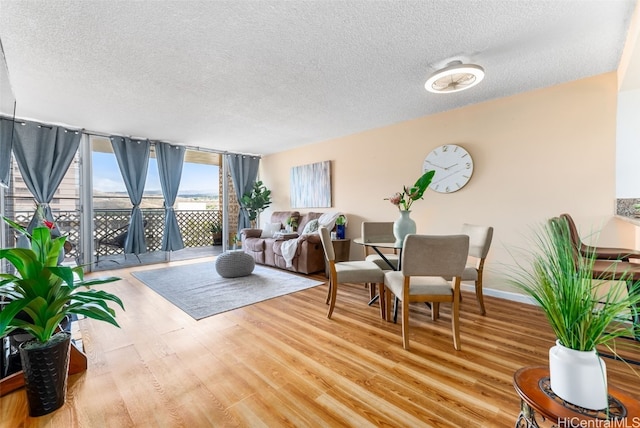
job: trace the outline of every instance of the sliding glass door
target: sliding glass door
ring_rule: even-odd
[[[132,206],[114,154],[108,138],[91,136],[91,171],[92,191],[91,195],[94,253],[93,270],[107,269],[214,255],[221,250],[221,235],[222,215],[220,203],[220,154],[210,152],[187,150],[177,199],[174,207],[185,247],[182,251],[166,252],[161,249],[164,230],[164,198],[161,191],[159,175],[154,149],[152,149],[141,207],[143,214],[147,252],[136,255],[123,253]]]

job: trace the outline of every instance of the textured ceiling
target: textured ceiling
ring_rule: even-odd
[[[266,154],[518,93],[617,70],[636,0],[541,0],[299,1],[0,1],[0,34],[19,117],[83,128],[91,131],[128,135],[235,152]],[[453,60],[469,61],[485,67],[486,79],[475,88],[454,94],[438,95],[425,91],[423,85],[429,74]]]

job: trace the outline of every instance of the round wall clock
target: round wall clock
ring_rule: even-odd
[[[470,155],[465,149],[460,146],[452,144],[446,144],[438,147],[432,150],[426,157],[423,164],[423,172],[431,170],[436,170],[435,174],[429,188],[437,192],[444,193],[451,193],[459,190],[467,184],[473,173],[473,161]]]

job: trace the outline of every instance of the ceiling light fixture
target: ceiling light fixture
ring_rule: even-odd
[[[483,68],[477,65],[471,64],[464,64],[460,61],[455,61],[450,63],[444,68],[436,72],[429,77],[425,84],[426,90],[433,93],[453,93],[468,89],[476,85],[482,81],[485,74]]]

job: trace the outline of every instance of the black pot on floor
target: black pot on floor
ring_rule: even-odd
[[[61,332],[54,335],[45,345],[34,340],[20,344],[20,355],[25,381],[30,416],[40,416],[50,413],[64,405],[67,385],[71,335],[66,332]]]

